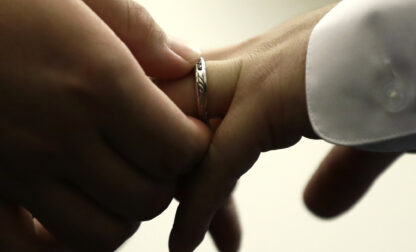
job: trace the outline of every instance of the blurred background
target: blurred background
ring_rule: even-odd
[[[242,252],[274,252],[279,251],[292,252],[384,252],[416,251],[416,199],[412,198],[416,191],[416,171],[413,167],[416,163],[416,156],[407,155],[402,158],[383,174],[357,206],[339,218],[332,220],[320,220],[307,211],[302,201],[303,190],[311,175],[331,146],[323,141],[303,140],[291,149],[270,152],[263,154],[255,165],[240,181],[234,193],[238,205],[243,229]],[[167,33],[183,39],[204,49],[224,46],[241,41],[266,31],[297,15],[333,2],[328,0],[194,0],[138,0],[145,6]],[[174,201],[167,211],[152,221],[143,223],[138,231],[118,252],[161,252],[168,251],[168,238],[177,205]],[[216,249],[208,235],[196,252],[215,252]]]

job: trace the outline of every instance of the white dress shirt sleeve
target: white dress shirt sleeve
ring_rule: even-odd
[[[344,0],[328,13],[315,27],[309,40],[306,70],[306,92],[309,116],[315,132],[326,141],[340,145],[353,146],[368,150],[387,152],[398,151],[416,150],[416,0]]]

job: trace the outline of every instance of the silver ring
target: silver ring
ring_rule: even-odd
[[[197,98],[197,107],[199,119],[206,123],[208,122],[207,105],[207,83],[206,66],[204,58],[201,57],[198,63],[196,64],[195,69],[195,74],[196,84],[195,86]]]

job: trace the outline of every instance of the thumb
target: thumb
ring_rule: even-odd
[[[172,79],[180,77],[188,73],[194,66],[198,59],[200,54],[199,50],[182,42],[177,39],[167,37],[165,33],[153,19],[146,9],[136,2],[132,0],[83,0],[98,16],[100,16],[128,47],[145,71],[148,76],[164,79]]]

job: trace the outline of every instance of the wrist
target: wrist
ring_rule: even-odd
[[[280,59],[289,63],[282,65],[283,71],[280,75],[284,76],[284,81],[281,82],[282,87],[276,97],[280,102],[279,104],[283,111],[282,112],[284,123],[288,136],[299,137],[305,137],[315,139],[319,138],[313,129],[309,116],[306,99],[306,61],[309,41],[312,31],[318,23],[336,4],[331,4],[300,17],[286,24],[286,28],[292,31],[292,35],[282,42],[284,48],[281,51]]]

